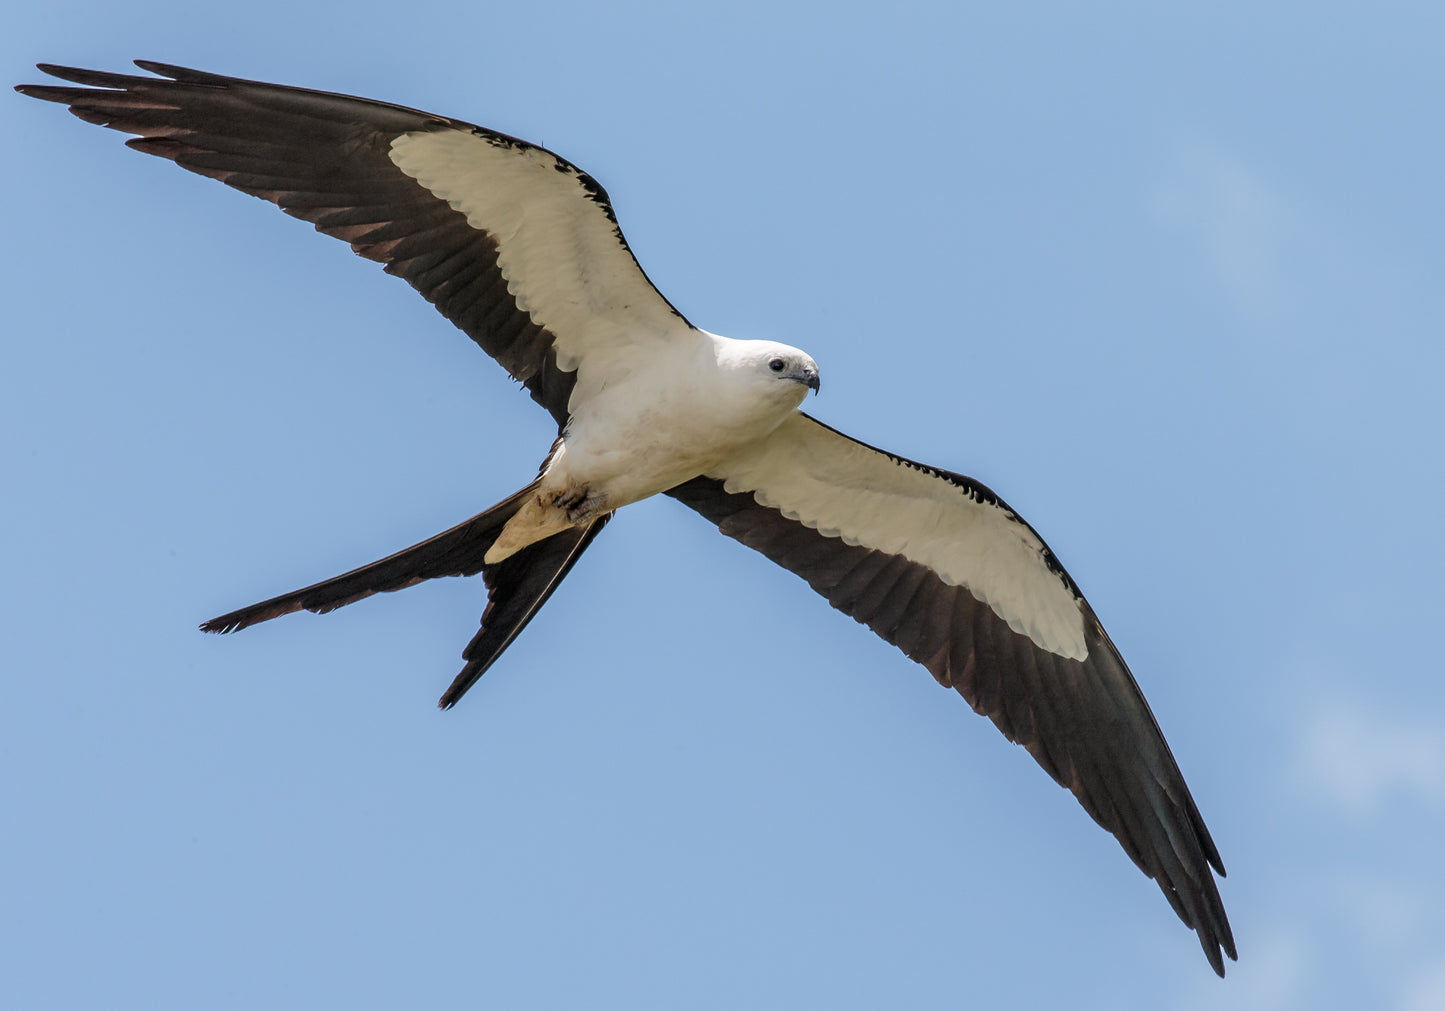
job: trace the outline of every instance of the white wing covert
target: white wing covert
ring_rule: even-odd
[[[147,61],[136,64],[162,77],[145,77],[43,65],[44,72],[89,87],[23,86],[24,94],[64,104],[86,121],[137,135],[128,145],[276,204],[406,280],[522,383],[562,427],[575,386],[601,385],[629,353],[694,333],[692,326],[654,289],[625,242],[604,189],[584,172],[540,146],[464,122],[404,107],[336,94],[238,79]]]
[[[801,576],[832,604],[901,649],[1028,751],[1123,847],[1193,930],[1217,974],[1237,952],[1213,876],[1223,864],[1158,726],[1130,672],[1078,588],[1037,533],[988,488],[968,478],[882,453],[797,413],[765,440],[669,492],[733,537]],[[137,61],[153,78],[43,65],[44,72],[85,87],[19,85],[23,94],[67,105],[80,119],[135,135],[127,144],[275,204],[402,277],[518,380],[564,430],[574,410],[611,382],[614,392],[682,341],[709,341],[655,290],[625,243],[605,191],[587,174],[540,146],[464,122],[386,103]],[[483,574],[490,593],[481,628],[463,653],[466,664],[441,702],[450,707],[514,640],[610,518],[604,514],[489,565],[486,554],[536,484],[444,533],[348,573],[213,619],[202,627],[223,632],[303,609],[321,612],[440,575]],[[656,387],[617,395],[649,404]]]
[[[867,446],[800,414],[783,425],[768,441],[716,472],[668,491],[733,537],[802,577],[833,605],[902,650],[995,723],[1008,739],[1020,744],[1116,838],[1144,873],[1154,878],[1182,921],[1196,931],[1213,968],[1223,975],[1222,952],[1234,959],[1235,945],[1211,869],[1224,874],[1223,863],[1143,695],[1091,608],[1042,539],[992,491],[967,477],[921,465]]]

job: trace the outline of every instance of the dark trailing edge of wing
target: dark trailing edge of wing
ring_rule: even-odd
[[[404,279],[505,368],[563,427],[576,374],[557,368],[553,335],[517,306],[498,265],[498,245],[491,236],[470,226],[465,217],[399,170],[386,155],[392,139],[401,133],[423,130],[470,130],[506,146],[543,151],[536,145],[470,124],[409,108],[336,94],[253,82],[147,61],[136,65],[162,77],[143,77],[40,64],[43,72],[87,87],[20,85],[16,90],[30,97],[65,104],[82,120],[136,135],[127,145],[271,202],[290,215],[312,222],[317,230],[350,243],[356,253],[383,264],[386,271]],[[561,171],[575,171],[584,196],[600,204],[616,229],[616,219],[602,186],[549,151]]]
[[[733,537],[801,576],[833,605],[899,647],[1022,746],[1114,836],[1198,936],[1213,969],[1223,976],[1223,956],[1237,957],[1233,939],[1210,867],[1223,876],[1222,862],[1156,723],[1125,664],[1070,578],[1045,546],[1044,559],[1079,598],[1088,656],[1079,662],[1042,650],[964,588],[948,585],[920,563],[820,534],[743,494],[729,494],[720,481],[699,477],[668,492]],[[409,131],[473,131],[500,146],[546,151],[530,143],[453,119],[376,101],[237,79],[138,60],[157,79],[40,64],[41,71],[85,87],[22,85],[15,90],[34,98],[66,104],[79,119],[136,135],[128,145],[271,202],[401,276],[524,385],[562,428],[576,377],[556,365],[555,336],[520,308],[499,268],[497,241],[399,169],[387,155],[392,138]],[[305,608],[319,613],[437,576],[483,574],[490,593],[481,628],[463,652],[465,665],[439,703],[451,707],[515,639],[610,518],[605,517],[542,541],[491,567],[483,556],[529,489],[425,542],[341,576],[213,619],[203,629],[227,632]],[[601,205],[622,248],[627,249],[605,192],[595,181],[549,151],[559,172],[575,172],[581,198]],[[990,490],[966,478],[886,454],[893,461],[955,485],[977,500],[1008,509]]]
[[[1153,716],[1125,664],[1088,606],[1083,603],[1089,658],[1079,662],[1039,649],[1027,636],[1015,632],[965,587],[948,586],[930,569],[908,559],[828,537],[757,502],[752,493],[728,493],[720,480],[698,477],[667,492],[718,526],[719,530],[802,577],[832,605],[865,625],[928,669],[943,686],[955,688],[977,712],[988,716],[1009,740],[1023,745],[1054,780],[1071,791],[1094,819],[1115,836],[1140,869],[1155,880],[1182,921],[1196,931],[1212,968],[1224,975],[1222,954],[1237,958],[1233,937],[1210,867],[1224,876],[1222,861]]]

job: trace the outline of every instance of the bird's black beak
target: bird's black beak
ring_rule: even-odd
[[[816,370],[809,369],[797,380],[801,382],[814,392],[815,395],[820,391],[820,377]]]

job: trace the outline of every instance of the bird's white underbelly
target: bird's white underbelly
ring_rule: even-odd
[[[578,389],[585,383],[589,396],[572,398],[572,416],[546,464],[532,499],[517,512],[486,556],[493,563],[529,544],[632,503],[663,492],[711,470],[767,438],[796,409],[807,389],[801,385],[768,378],[763,382],[730,362],[720,367],[718,358],[733,350],[723,339],[703,334],[697,340],[612,362],[606,371],[578,373]]]
[[[599,402],[597,410],[584,411],[574,418],[543,482],[547,485],[564,482],[584,487],[603,500],[609,510],[658,494],[716,467],[743,447],[768,436],[781,422],[782,416],[739,417],[723,408],[683,397],[669,397],[665,402],[624,402],[620,396],[614,403]]]

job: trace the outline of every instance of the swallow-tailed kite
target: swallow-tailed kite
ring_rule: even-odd
[[[479,631],[464,650],[465,665],[440,700],[452,707],[518,635],[619,507],[665,493],[805,580],[833,605],[902,650],[1019,744],[1117,840],[1199,938],[1215,972],[1237,952],[1211,869],[1224,875],[1221,859],[1144,697],[1080,590],[1035,530],[982,483],[864,445],[798,411],[820,377],[812,357],[783,343],[723,338],[695,327],[651,285],[624,239],[604,189],[587,174],[542,147],[464,122],[390,104],[141,62],[154,78],[42,65],[43,72],[84,87],[20,86],[25,95],[68,105],[76,117],[137,136],[127,144],[275,204],[404,279],[503,366],[558,423],[559,432],[534,481],[496,505],[431,539],[346,574],[213,619],[203,629],[228,632],[301,609],[322,612],[438,576],[482,574],[490,593]]]

